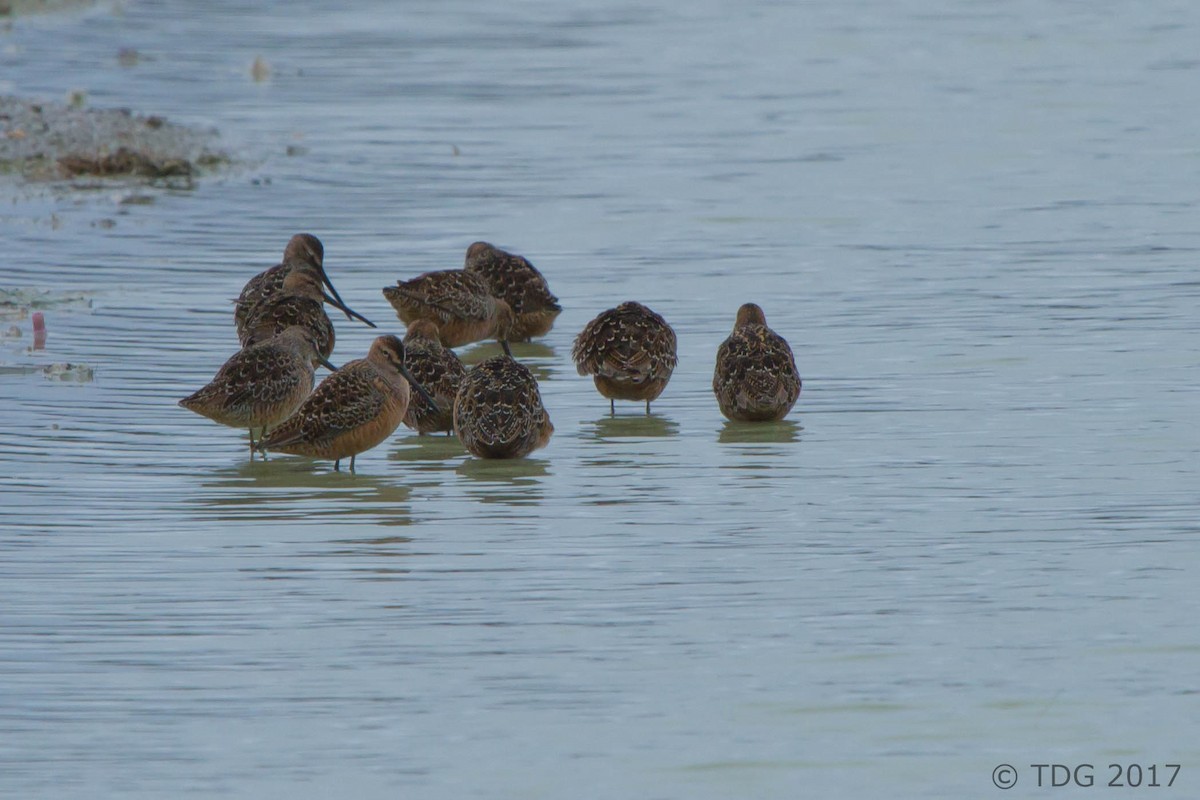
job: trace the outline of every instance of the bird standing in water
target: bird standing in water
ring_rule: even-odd
[[[514,321],[513,309],[503,300],[495,298],[486,279],[479,275],[461,270],[442,270],[427,273],[382,289],[384,296],[396,311],[398,318],[407,325],[419,319],[427,319],[437,324],[442,345],[452,348],[491,338],[506,341]]]
[[[661,316],[642,304],[630,301],[603,312],[587,324],[575,340],[572,353],[579,375],[592,375],[598,391],[610,401],[610,412],[615,413],[615,399],[645,401],[647,415],[650,411],[650,402],[660,396],[666,386],[677,363],[677,339],[673,330]]]
[[[276,336],[241,350],[227,360],[208,384],[191,395],[179,401],[180,406],[227,426],[249,429],[252,458],[256,446],[254,429],[260,429],[263,435],[273,426],[287,419],[312,392],[314,381],[314,360],[332,370],[336,368],[320,355],[313,333],[305,328],[293,325]]]
[[[718,348],[712,386],[721,412],[730,420],[753,421],[771,421],[783,419],[795,404],[801,392],[801,381],[791,348],[785,340],[767,326],[763,310],[757,304],[746,303],[738,309],[732,333]]]
[[[356,455],[372,448],[386,440],[401,423],[410,401],[410,385],[432,403],[433,399],[412,377],[405,366],[405,349],[400,339],[390,334],[374,339],[366,357],[348,362],[324,380],[293,414],[259,442],[258,449],[333,460],[337,471],[341,458],[350,457],[350,471],[354,470]]]
[[[505,353],[479,363],[461,380],[454,404],[454,431],[469,452],[481,458],[522,458],[535,450],[546,446],[554,430],[541,398],[537,382],[530,370]]]
[[[335,330],[324,308],[324,302],[328,301],[345,310],[338,302],[326,296],[322,289],[320,270],[308,263],[296,263],[284,277],[280,291],[258,302],[249,312],[245,319],[240,337],[243,346],[249,346],[270,338],[291,326],[300,326],[312,331],[322,357],[330,358],[335,344]]]
[[[465,272],[479,275],[487,281],[492,296],[508,303],[514,315],[514,322],[508,337],[509,341],[522,342],[547,334],[562,310],[557,298],[550,291],[543,275],[524,257],[501,250],[486,242],[475,242],[467,250],[464,267]]]
[[[323,263],[324,252],[322,242],[311,234],[302,233],[292,236],[285,249],[281,263],[259,273],[246,283],[235,303],[234,319],[240,341],[243,339],[248,316],[255,306],[282,293],[285,276],[299,263],[316,269],[320,276],[322,285],[328,289],[333,298],[323,295],[326,301],[342,309],[348,318],[357,318],[373,329],[376,325],[345,305],[324,270]]]
[[[410,324],[404,340],[406,355],[406,365],[413,376],[433,397],[436,402],[430,405],[422,396],[412,397],[403,420],[405,424],[422,435],[429,432],[445,431],[453,435],[453,407],[458,388],[467,370],[452,349],[442,346],[436,324],[429,320],[419,319]]]

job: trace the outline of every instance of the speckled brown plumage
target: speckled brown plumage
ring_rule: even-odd
[[[542,402],[536,379],[528,368],[506,355],[499,355],[479,363],[461,381],[454,405],[454,425],[457,436],[469,452],[481,458],[521,458],[547,444],[554,429]]]
[[[328,288],[337,304],[342,300],[323,269],[323,244],[314,235],[303,233],[292,236],[285,249],[282,262],[256,275],[246,283],[235,303],[234,321],[240,341],[245,337],[248,318],[257,304],[277,298],[284,293],[284,282],[287,275],[296,265],[302,264],[319,272],[321,284]],[[375,324],[350,309],[342,307],[348,318],[358,318],[372,328]]]
[[[340,459],[350,456],[353,471],[355,456],[384,442],[401,423],[410,400],[410,386],[404,362],[405,352],[403,344],[396,336],[379,336],[373,342],[366,358],[350,361],[324,380],[293,414],[263,439],[259,449],[335,460],[335,469],[340,468]]]
[[[575,340],[572,355],[579,375],[592,375],[598,391],[610,401],[610,410],[615,410],[614,399],[645,401],[648,414],[651,401],[657,398],[666,386],[677,363],[677,342],[675,333],[662,317],[642,304],[630,301],[602,313],[587,324]]]
[[[739,307],[732,334],[718,347],[713,382],[713,387],[721,412],[731,420],[754,421],[781,420],[793,407],[801,391],[801,381],[792,352],[787,342],[768,327],[762,309],[752,302]]]
[[[324,309],[324,296],[319,271],[312,265],[305,263],[296,263],[284,276],[281,291],[255,305],[248,314],[239,337],[244,347],[252,345],[273,337],[287,328],[298,325],[311,331],[317,343],[320,354],[327,359],[332,353],[335,342],[335,335],[332,323]]]
[[[311,267],[323,270],[323,246],[317,238],[309,234],[295,234],[289,241],[285,248],[282,261],[278,264],[257,274],[246,283],[235,303],[234,319],[240,341],[244,337],[246,320],[253,307],[262,301],[271,299],[282,293],[284,279],[294,266],[301,263],[307,264]]]
[[[272,338],[239,351],[226,361],[207,385],[179,402],[180,406],[227,426],[246,428],[250,431],[251,449],[253,453],[255,429],[267,429],[289,417],[312,392],[314,380],[313,362],[317,357],[317,346],[311,333],[302,327],[291,327]]]
[[[421,434],[438,431],[453,432],[453,412],[455,397],[461,381],[466,374],[466,368],[452,350],[441,344],[436,324],[428,320],[418,320],[409,325],[404,341],[406,353],[406,365],[413,376],[436,400],[436,406],[419,395],[412,397],[404,418],[404,423]]]
[[[512,310],[507,303],[492,296],[487,281],[481,276],[461,270],[444,270],[424,273],[410,280],[398,282],[396,286],[383,287],[382,292],[406,326],[419,319],[429,319],[437,324],[442,343],[448,347],[456,347],[491,338],[503,339],[507,337],[513,322]]]
[[[487,281],[492,295],[507,302],[514,314],[514,322],[508,338],[518,342],[545,335],[552,327],[555,320],[562,310],[557,298],[550,291],[543,275],[524,257],[501,250],[486,242],[475,242],[467,249],[464,270],[481,276]]]

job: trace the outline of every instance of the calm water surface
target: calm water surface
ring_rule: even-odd
[[[1200,794],[1200,640],[1195,623],[1198,497],[1197,166],[1200,162],[1200,5],[886,2],[511,3],[197,3],[133,2],[18,20],[0,33],[0,91],[57,100],[81,88],[90,102],[217,128],[240,164],[190,190],[2,191],[0,288],[51,290],[47,349],[31,353],[29,320],[5,319],[25,335],[0,340],[0,777],[4,797],[131,797],[728,798],[993,796],[992,768],[1007,761],[1021,773],[1012,797],[1039,797],[1032,763],[1106,763],[1183,764],[1170,797]],[[524,253],[547,274],[565,309],[551,335],[516,352],[537,371],[557,432],[548,448],[517,464],[470,461],[454,441],[400,432],[345,473],[299,458],[248,461],[244,436],[175,407],[235,350],[229,299],[300,230],[319,234],[341,295],[392,333],[399,329],[378,288],[428,269],[455,267],[476,238]],[[569,362],[572,337],[599,310],[636,297],[662,313],[679,332],[680,368],[648,418],[630,403],[615,415]],[[781,425],[737,426],[720,417],[709,387],[715,349],[748,299],[793,343],[806,384],[796,411]],[[364,354],[373,332],[338,318],[338,361]],[[92,382],[51,381],[33,369],[53,361],[90,364]],[[256,55],[272,68],[265,82],[250,78]]]

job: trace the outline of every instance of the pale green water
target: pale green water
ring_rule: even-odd
[[[992,767],[1010,762],[1022,777],[1008,797],[1040,797],[1030,763],[1095,763],[1100,794],[1111,761],[1184,765],[1170,796],[1196,794],[1198,477],[1197,188],[1200,10],[1187,3],[1101,8],[1086,4],[863,3],[558,4],[376,3],[203,4],[139,3],[19,21],[0,35],[0,90],[55,99],[85,88],[89,101],[216,127],[248,166],[141,204],[119,188],[61,196],[4,189],[0,285],[85,293],[93,300],[47,309],[48,349],[29,354],[30,332],[0,345],[0,795],[18,797],[973,797],[993,795]],[[469,461],[452,440],[399,433],[344,474],[298,458],[249,463],[243,436],[176,408],[236,347],[229,300],[302,229],[322,237],[332,278],[349,304],[398,333],[379,287],[428,269],[454,267],[477,238],[526,254],[547,276],[566,309],[547,340],[516,351],[536,371],[557,432],[549,447],[523,463]],[[679,332],[681,366],[649,418],[629,403],[616,416],[568,360],[572,337],[597,311],[635,297],[661,312]],[[725,423],[709,390],[713,355],[743,301],[757,301],[796,351],[805,391],[788,422],[763,428]],[[339,362],[361,355],[375,332],[337,318]],[[92,382],[50,381],[25,367],[82,361],[96,370]],[[272,66],[269,81],[250,79],[256,55]],[[117,62],[121,47],[140,52],[134,67]]]

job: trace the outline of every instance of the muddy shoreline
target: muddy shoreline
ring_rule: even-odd
[[[175,124],[158,115],[143,116],[126,109],[97,109],[74,105],[34,101],[14,96],[0,96],[0,182],[6,179],[30,182],[74,181],[81,179],[114,179],[176,187],[189,185],[194,178],[230,162],[229,156],[217,147],[219,135],[215,129],[201,129]]]

